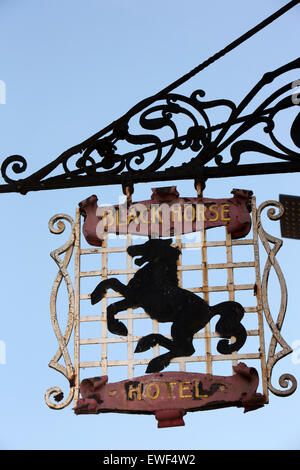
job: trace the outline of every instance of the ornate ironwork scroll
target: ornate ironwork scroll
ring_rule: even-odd
[[[261,220],[262,211],[268,207],[270,207],[267,212],[269,219],[274,220],[279,220],[283,213],[283,205],[276,201],[266,201],[260,205],[257,212],[258,226],[258,231],[260,238],[267,253],[268,257],[264,268],[262,280],[262,300],[265,317],[272,333],[272,337],[269,348],[267,361],[268,387],[272,393],[278,396],[289,396],[296,390],[297,384],[295,377],[289,374],[284,374],[279,377],[279,385],[287,390],[280,390],[274,387],[271,382],[273,368],[278,361],[292,352],[292,348],[287,343],[281,335],[281,330],[285,316],[287,303],[287,290],[285,280],[278,262],[276,256],[282,245],[282,240],[270,234],[264,230]],[[277,276],[280,285],[281,301],[276,323],[273,319],[270,311],[268,299],[268,281],[271,268],[273,268]],[[279,352],[275,352],[277,345],[280,345],[282,348]],[[276,213],[276,207],[279,213]]]
[[[48,389],[45,394],[45,399],[48,406],[55,409],[61,409],[70,404],[74,396],[74,368],[68,350],[68,345],[73,328],[74,320],[74,293],[72,283],[67,269],[73,253],[75,238],[75,225],[73,219],[69,216],[65,214],[59,214],[52,217],[49,222],[49,228],[52,233],[57,234],[63,233],[65,229],[65,224],[63,220],[67,221],[71,226],[71,233],[69,239],[59,248],[51,252],[51,256],[57,264],[59,270],[53,284],[50,300],[50,308],[52,325],[59,345],[58,350],[49,363],[49,366],[62,374],[68,379],[70,387],[69,393],[66,399],[62,401],[64,396],[62,390],[58,387],[53,387]],[[62,280],[65,282],[68,295],[68,319],[64,334],[62,332],[60,328],[57,316],[56,305],[58,291],[61,284]],[[59,364],[60,357],[64,358],[65,366]],[[49,399],[54,394],[55,404]],[[60,256],[65,253],[63,260]]]
[[[18,155],[9,156],[2,164],[1,173],[6,185],[0,185],[0,192],[16,191],[24,194],[29,191],[60,188],[114,184],[127,184],[140,182],[191,179],[204,180],[211,177],[238,176],[242,175],[300,171],[299,135],[300,125],[300,112],[290,126],[291,142],[288,146],[280,141],[276,133],[276,119],[280,113],[297,105],[297,100],[293,99],[295,93],[294,82],[290,82],[271,93],[249,114],[249,108],[262,91],[278,77],[287,72],[300,68],[300,58],[265,74],[238,105],[228,99],[205,100],[205,91],[195,90],[190,96],[174,93],[158,94],[140,102],[119,119],[83,142],[67,150],[50,163],[24,179],[16,179],[8,174],[23,174],[27,168],[25,157]],[[270,140],[268,145],[242,137],[250,130],[263,126],[263,130]],[[223,123],[212,122],[211,113],[220,111],[226,109],[228,118]],[[251,152],[258,154],[258,162],[251,164],[239,164]],[[177,155],[179,150],[183,156],[186,149],[188,155],[180,160]],[[270,157],[274,160],[270,162],[261,161],[262,157]],[[173,161],[178,166],[169,166]],[[229,156],[224,154],[229,151]]]

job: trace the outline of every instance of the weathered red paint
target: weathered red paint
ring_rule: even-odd
[[[120,234],[131,233],[141,235],[153,235],[153,229],[155,237],[164,236],[169,236],[197,231],[201,228],[209,229],[213,227],[226,226],[233,239],[246,236],[249,232],[251,227],[251,219],[248,209],[248,204],[252,195],[252,191],[235,189],[231,191],[234,197],[230,198],[217,199],[197,197],[179,197],[178,189],[174,186],[166,188],[152,188],[153,193],[150,200],[135,202],[129,205],[117,206],[97,206],[98,197],[94,195],[79,203],[80,210],[85,219],[83,226],[83,233],[88,243],[94,246],[101,246],[105,232]],[[175,210],[165,222],[163,212],[156,212],[156,208],[161,205]],[[147,211],[146,215],[141,215],[141,207],[145,207]],[[105,214],[115,214],[106,219]],[[158,221],[154,222],[156,216]]]
[[[184,425],[182,416],[188,411],[206,410],[232,406],[243,407],[245,412],[256,409],[264,405],[265,401],[264,396],[256,393],[259,380],[256,369],[247,367],[243,362],[234,367],[235,374],[231,376],[215,376],[208,374],[181,372],[167,372],[148,375],[113,383],[107,383],[107,376],[84,379],[80,385],[80,391],[82,398],[78,400],[77,405],[74,409],[76,414],[97,414],[103,412],[117,412],[151,414],[155,414],[159,427],[163,427]]]

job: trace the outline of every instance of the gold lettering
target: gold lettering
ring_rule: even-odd
[[[115,220],[113,214],[114,211],[109,209],[104,212],[104,225],[110,226],[114,224],[115,222]],[[108,219],[107,220],[107,215],[110,218]]]
[[[120,226],[119,225],[119,211],[117,208],[116,213],[116,227]]]
[[[140,217],[141,222],[145,224],[148,224],[148,217],[147,210],[143,210],[145,211],[141,211],[139,215]],[[145,219],[144,217],[145,215]]]
[[[159,211],[161,210],[159,209],[161,208],[152,206],[151,208],[152,222],[155,223],[156,221],[156,216],[161,224],[162,220],[161,215]]]
[[[146,396],[152,400],[158,398],[158,397],[160,394],[160,389],[159,384],[155,383],[150,383],[147,388],[146,391]],[[155,389],[154,393],[152,396],[150,393],[150,388],[151,388],[154,387]]]
[[[177,382],[166,382],[165,384],[167,388],[167,396],[168,398],[172,398],[172,386],[177,384],[175,383]]]
[[[214,204],[209,207],[210,212],[216,213],[215,214],[215,218],[209,219],[210,222],[214,222],[218,220],[219,216],[218,208],[217,204]]]
[[[127,225],[127,209],[122,208],[120,207],[121,210],[119,211],[117,211],[117,226],[126,225]],[[125,217],[122,216],[125,215]]]
[[[136,225],[138,225],[140,223],[139,219],[139,215],[137,213],[133,219]]]
[[[194,388],[195,394],[195,398],[206,398],[209,396],[206,394],[199,394],[199,381],[195,381]]]
[[[182,222],[182,212],[181,207],[179,204],[175,204],[171,206],[171,219],[173,223],[175,220],[175,213],[176,215],[177,222]]]
[[[197,204],[197,220],[198,222],[202,221],[206,221],[207,220],[205,216],[206,206],[202,204]]]
[[[193,222],[195,219],[195,207],[192,205],[185,205],[184,210],[184,220],[188,222]],[[189,209],[191,209],[191,214],[188,216]]]
[[[127,222],[128,226],[131,221],[135,221],[136,224],[138,224],[137,218],[137,214],[135,209],[130,209],[128,215]]]
[[[229,208],[229,204],[221,204],[221,220],[224,221],[229,221],[231,220],[230,217],[228,217],[226,218],[224,213],[226,212],[228,213],[230,209]],[[226,210],[225,208],[226,206]]]
[[[186,390],[190,391],[189,386],[188,388],[187,384],[191,384],[190,380],[185,382],[180,382],[179,385],[179,397],[182,398],[192,398],[192,395],[185,395],[182,393]]]
[[[142,383],[138,383],[140,384],[136,387],[135,387],[131,384],[130,384],[128,392],[128,398],[129,400],[133,400],[134,398],[133,393],[136,393],[137,395],[137,399],[140,400],[142,399]]]
[[[195,398],[200,398],[199,391],[199,381],[195,381],[194,386]]]

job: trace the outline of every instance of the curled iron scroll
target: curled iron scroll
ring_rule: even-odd
[[[282,245],[282,240],[266,232],[262,226],[261,217],[262,212],[265,208],[270,207],[267,212],[269,219],[274,220],[279,220],[283,213],[283,207],[278,201],[266,201],[260,205],[257,212],[258,230],[259,236],[268,255],[263,273],[262,282],[262,301],[265,317],[272,333],[268,354],[267,362],[268,376],[268,387],[272,393],[278,396],[289,396],[297,389],[297,382],[294,376],[290,374],[284,374],[279,377],[279,385],[286,390],[281,390],[274,387],[271,382],[273,368],[276,363],[281,359],[292,352],[292,348],[287,343],[281,335],[281,330],[286,313],[287,299],[287,290],[285,280],[278,262],[276,256]],[[277,276],[280,285],[281,301],[276,323],[273,319],[270,311],[268,299],[268,284],[269,276],[272,266]],[[275,352],[277,345],[279,345],[283,348],[278,352]],[[279,213],[276,213],[276,207]]]
[[[279,163],[288,163],[297,167],[300,160],[300,147],[299,134],[300,118],[298,98],[293,99],[294,82],[290,82],[273,91],[269,87],[273,80],[287,72],[300,68],[300,57],[283,66],[265,74],[245,96],[238,105],[227,99],[206,100],[204,90],[196,90],[187,96],[174,92],[153,96],[140,102],[119,119],[79,144],[70,148],[34,173],[26,177],[15,179],[27,171],[27,162],[23,156],[13,155],[5,159],[0,167],[1,175],[7,185],[0,185],[0,192],[15,191],[25,195],[27,191],[86,185],[87,179],[91,186],[101,184],[119,184],[121,178],[142,182],[153,178],[153,174],[163,172],[162,178],[170,180],[194,177],[195,173],[202,174],[209,161],[215,164],[214,175],[224,176],[223,170],[238,171],[239,160],[246,160],[247,156],[254,152],[258,157],[257,163],[251,164],[255,173],[264,170],[260,155],[270,157]],[[290,136],[282,142],[276,133],[277,119],[286,111],[298,110],[290,127]],[[255,128],[263,129],[262,142],[249,139],[247,133]],[[224,122],[219,122],[219,111],[226,116]],[[254,98],[260,100],[253,111]]]

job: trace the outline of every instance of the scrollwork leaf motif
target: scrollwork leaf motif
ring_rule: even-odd
[[[268,387],[272,393],[278,396],[289,396],[297,389],[297,382],[294,376],[290,374],[284,374],[279,377],[279,385],[287,390],[279,390],[272,385],[271,380],[273,368],[278,361],[292,352],[292,348],[287,343],[281,335],[281,330],[286,313],[287,299],[287,290],[284,277],[276,257],[277,254],[282,245],[282,240],[272,235],[265,231],[262,225],[261,218],[262,211],[269,206],[274,206],[268,209],[267,214],[270,220],[279,220],[283,213],[283,207],[278,201],[266,201],[259,206],[257,213],[258,233],[260,238],[267,253],[268,257],[264,268],[262,280],[262,300],[263,308],[266,320],[272,332],[272,337],[270,343],[267,360],[268,380]],[[268,283],[270,271],[273,266],[280,285],[281,301],[279,311],[276,322],[274,322],[270,311],[268,299]],[[282,349],[276,353],[276,349],[277,345],[281,345]],[[275,207],[278,209],[278,213],[276,213]],[[269,244],[272,243],[273,247]]]
[[[52,233],[59,234],[63,233],[65,229],[65,224],[62,220],[69,222],[71,226],[71,233],[69,238],[66,243],[59,248],[49,253],[58,266],[59,270],[53,284],[50,300],[50,304],[51,320],[54,331],[59,344],[59,348],[49,363],[49,367],[54,369],[61,373],[69,380],[70,388],[69,394],[63,402],[63,391],[58,387],[53,387],[48,389],[45,394],[45,401],[50,408],[61,409],[70,404],[74,395],[74,370],[67,347],[72,333],[74,320],[74,292],[71,280],[67,270],[68,265],[72,256],[75,239],[75,225],[73,219],[69,216],[65,214],[57,214],[50,219],[49,224],[49,229]],[[56,303],[57,295],[62,279],[66,284],[68,295],[68,319],[64,335],[62,333],[57,318]],[[57,363],[63,355],[65,366]],[[49,399],[53,394],[56,404]],[[63,259],[59,256],[66,253]]]

